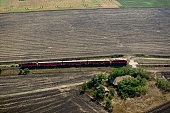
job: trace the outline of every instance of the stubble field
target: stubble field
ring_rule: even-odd
[[[0,14],[0,61],[29,60],[48,59],[71,58],[76,57],[97,56],[119,54],[135,54],[139,53],[144,54],[170,55],[170,31],[169,33],[170,25],[170,9],[148,8],[150,9],[110,9],[88,10],[55,11],[37,12],[26,13],[22,13]]]

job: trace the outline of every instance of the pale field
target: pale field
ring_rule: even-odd
[[[25,60],[55,59],[66,58],[84,57],[95,56],[102,56],[118,54],[145,54],[166,55],[170,55],[170,31],[169,33],[170,25],[169,19],[170,17],[170,9],[164,9],[150,8],[148,9],[109,9],[87,10],[56,11],[37,12],[25,13],[20,13],[0,14],[0,62],[8,61]]]
[[[14,12],[23,12],[34,11],[51,10],[57,10],[74,9],[82,9],[105,8],[120,8],[118,7],[122,5],[115,0],[25,0],[21,1],[17,0],[7,0],[5,1],[1,0],[0,3],[0,11],[1,13]]]

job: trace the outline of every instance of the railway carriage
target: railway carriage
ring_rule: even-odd
[[[74,67],[87,66],[88,65],[87,60],[75,60],[71,61],[63,61],[62,66],[65,67]]]
[[[29,62],[21,64],[21,68],[36,68],[37,67],[37,63],[35,62]]]
[[[88,66],[110,66],[110,60],[88,60]]]
[[[51,61],[49,62],[38,62],[38,67],[42,68],[46,68],[47,66],[47,68],[50,67],[61,67],[62,65],[62,61]]]
[[[25,63],[21,64],[21,68],[50,68],[57,67],[55,68],[59,67],[57,68],[62,67],[99,67],[104,66],[102,67],[111,66],[115,66],[117,67],[122,66],[126,66],[127,64],[127,60],[123,59],[114,59],[112,60],[106,59],[102,60],[80,60],[64,61],[55,61],[39,62],[33,62]]]

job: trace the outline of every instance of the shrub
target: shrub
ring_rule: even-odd
[[[113,98],[113,97],[110,93],[108,96],[109,101],[110,100],[114,99]]]
[[[104,100],[105,96],[105,91],[103,86],[101,86],[96,90],[94,91],[93,98],[100,101],[100,100]]]
[[[113,96],[114,96],[115,92],[115,91],[112,87],[110,90],[110,95]]]
[[[156,84],[157,87],[162,90],[166,92],[170,92],[170,83],[168,81],[161,79],[157,79]]]
[[[112,100],[108,100],[107,98],[105,105],[105,108],[106,106],[107,110],[112,111],[113,107],[113,105],[111,101]]]
[[[84,93],[86,89],[87,90],[88,87],[86,81],[84,84],[83,82],[82,89]]]
[[[128,97],[132,97],[139,96],[143,94],[146,94],[147,90],[147,87],[144,85],[143,80],[142,78],[138,79],[140,78],[127,78],[129,79],[125,79],[119,82],[118,85],[118,93],[121,97],[122,99],[126,99]]]
[[[20,69],[18,75],[26,75],[31,71],[27,68],[23,69]]]

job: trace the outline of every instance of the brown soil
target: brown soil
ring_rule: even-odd
[[[105,113],[106,111],[99,105],[95,105],[97,104],[93,102],[85,95],[80,95],[80,91],[75,87],[74,86],[79,84],[92,78],[92,77],[95,73],[82,72],[80,73],[69,73],[43,74],[37,75],[15,76],[1,76],[0,79],[0,112],[2,113],[9,112],[7,113],[22,112],[27,112],[31,113],[36,112],[72,112],[76,113],[85,112],[96,113],[97,111],[101,111],[101,113]]]
[[[131,54],[136,53],[166,55],[170,55],[170,42],[169,38],[170,34],[169,29],[169,14],[168,16],[169,9],[154,9],[109,9],[87,10],[58,11],[37,12],[27,13],[22,13],[0,14],[0,54],[0,61],[29,60],[67,58],[95,56],[103,56],[117,54]]]

